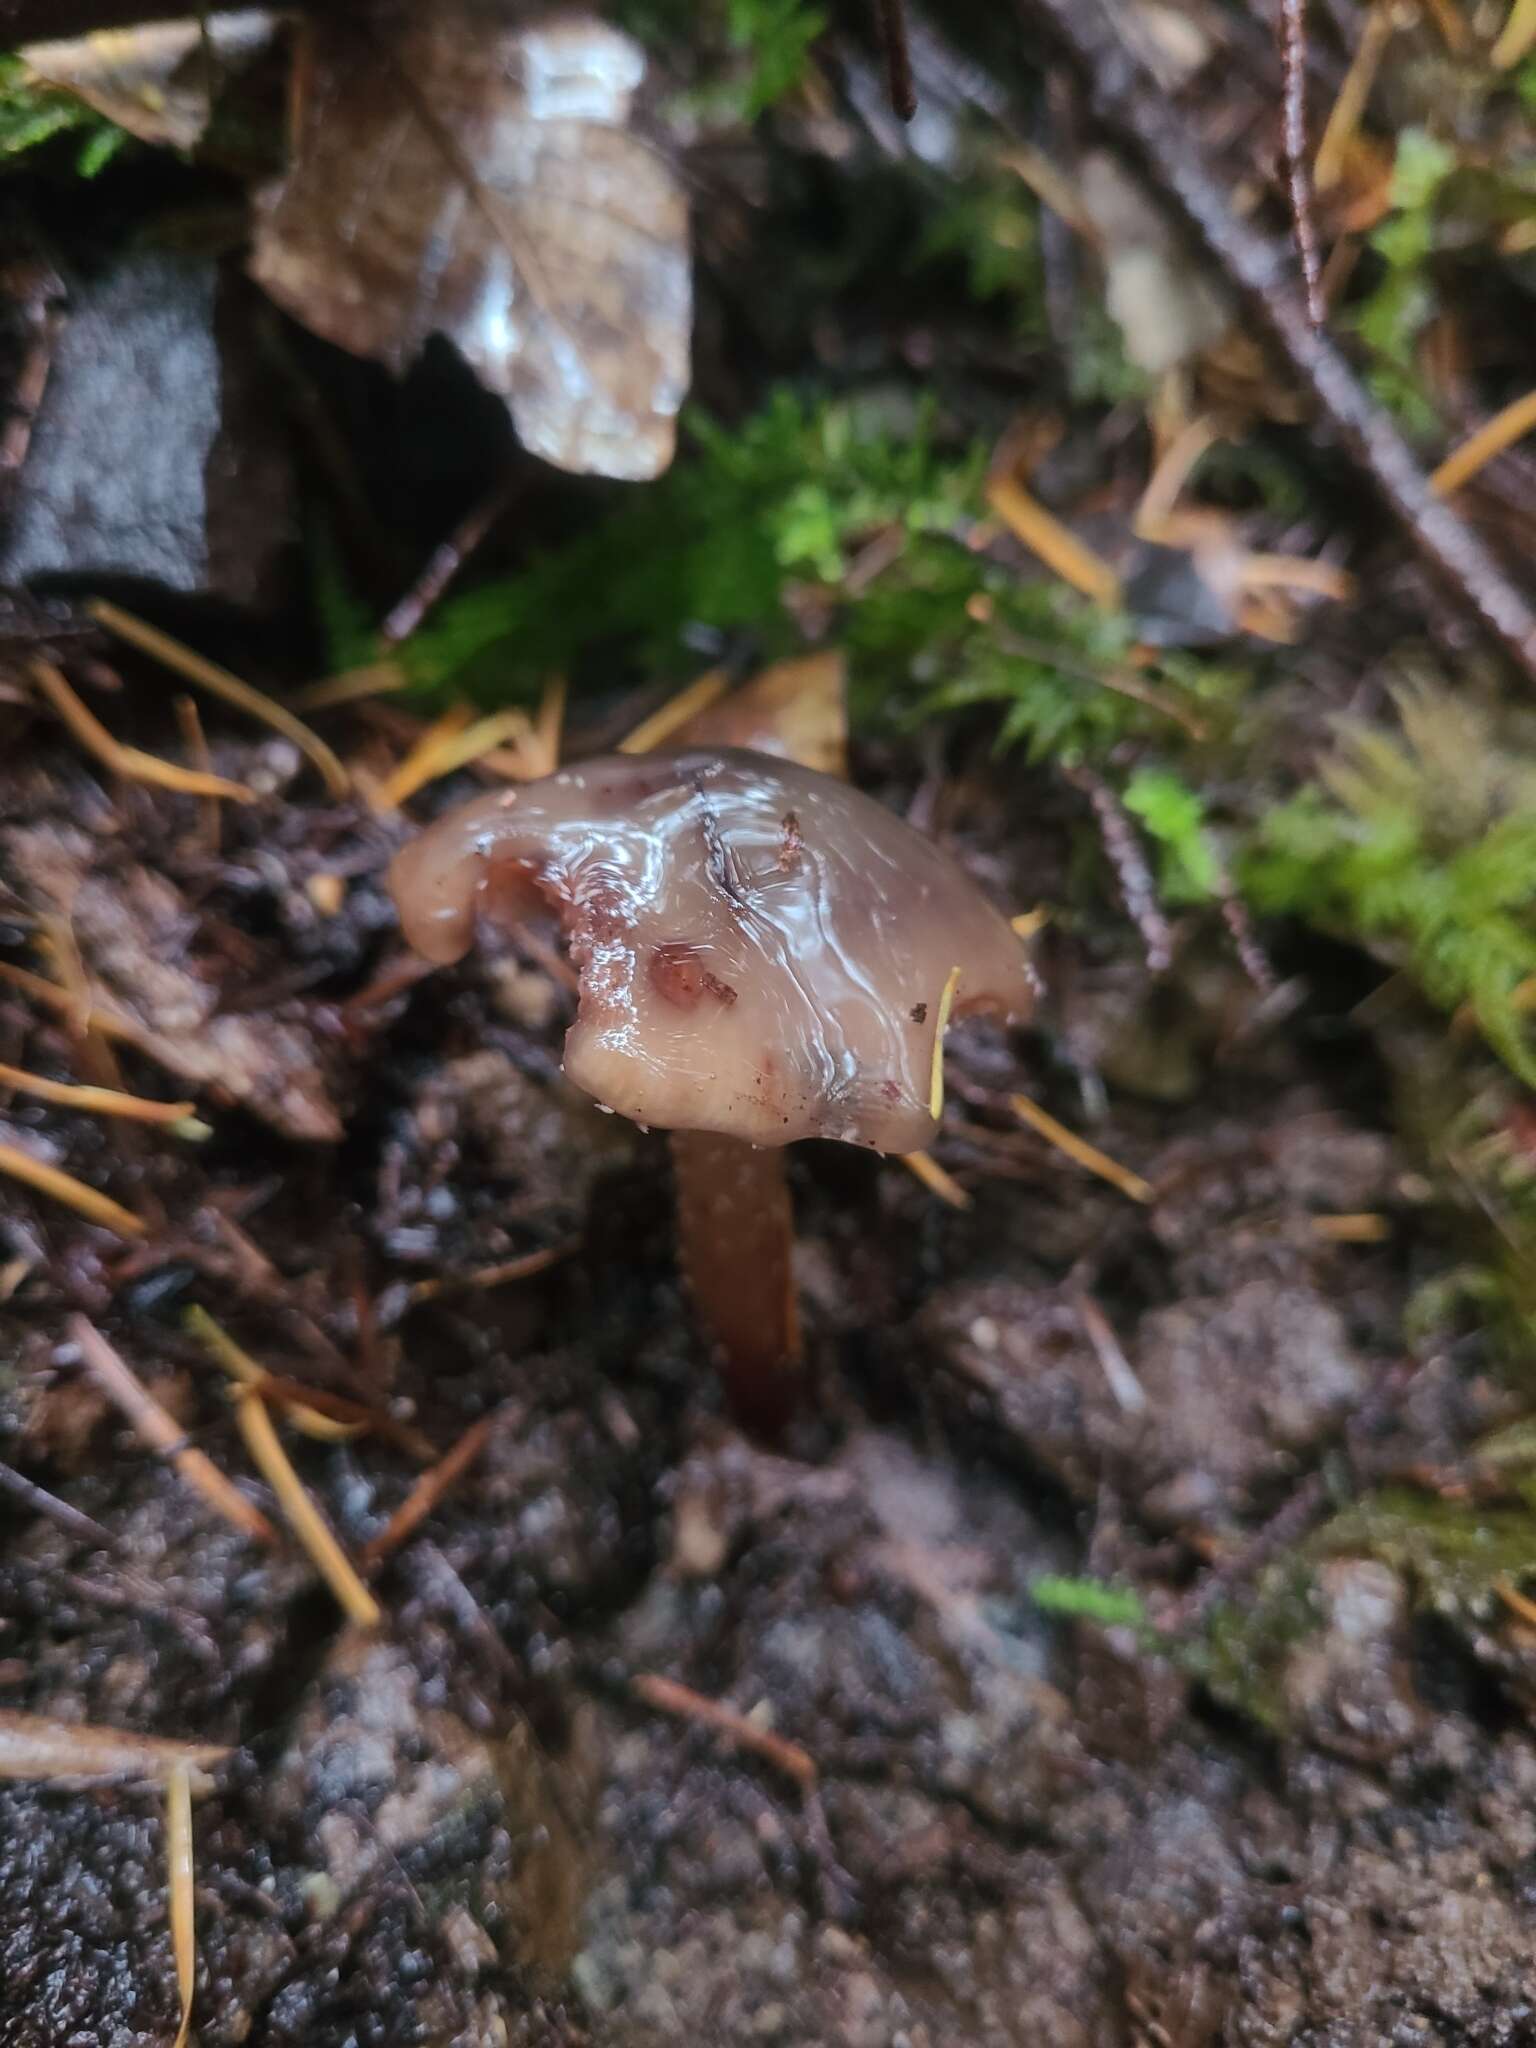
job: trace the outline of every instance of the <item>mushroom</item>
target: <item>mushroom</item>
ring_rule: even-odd
[[[565,1072],[603,1107],[673,1134],[681,1263],[738,1411],[763,1424],[781,1419],[794,1402],[799,1349],[791,1269],[792,1219],[781,1148],[804,1137],[830,1138],[896,1153],[923,1148],[938,1126],[940,1045],[947,1017],[984,1009],[1015,1016],[1029,1010],[1031,989],[1018,937],[949,856],[873,800],[833,777],[755,752],[693,749],[675,754],[602,756],[451,811],[398,853],[389,877],[407,939],[431,962],[449,963],[468,951],[479,913],[511,922],[543,904],[558,916],[580,979],[579,1007],[565,1043]]]

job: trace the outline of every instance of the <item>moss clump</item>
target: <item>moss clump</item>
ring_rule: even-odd
[[[1530,1001],[1536,978],[1536,758],[1510,745],[1491,717],[1463,698],[1424,683],[1397,692],[1398,735],[1356,724],[1343,728],[1336,751],[1320,767],[1317,781],[1260,820],[1242,877],[1259,909],[1294,914],[1373,949],[1412,976],[1437,1007],[1473,1018],[1491,1046],[1523,1082],[1536,1086],[1536,1051]]]

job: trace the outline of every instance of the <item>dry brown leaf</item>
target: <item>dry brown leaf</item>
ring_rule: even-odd
[[[846,661],[841,651],[826,651],[773,664],[735,691],[699,711],[668,737],[667,745],[743,747],[780,756],[831,775],[846,776],[847,717],[846,702]]]
[[[208,14],[203,21],[193,18],[148,22],[138,27],[99,30],[79,37],[25,46],[19,53],[30,80],[67,91],[129,133],[150,144],[186,150],[199,144],[208,125],[214,94],[227,75],[257,55],[272,39],[273,17],[266,9],[253,8]]]
[[[451,339],[488,387],[505,397],[524,446],[560,468],[627,479],[649,479],[668,465],[688,376],[691,288],[686,202],[674,169],[629,124],[646,63],[637,43],[589,15],[513,27],[506,8],[455,5],[413,9],[386,23],[315,22],[306,26],[297,56],[292,167],[261,199],[251,273],[286,309],[330,341],[403,370],[434,331]]]

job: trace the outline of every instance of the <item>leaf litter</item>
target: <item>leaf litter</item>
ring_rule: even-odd
[[[662,90],[561,142],[612,177],[761,111],[735,148],[782,179],[736,187],[728,159],[693,159],[713,324],[786,293],[796,268],[754,260],[809,181],[826,265],[793,348],[796,394],[716,323],[700,331],[707,399],[670,477],[636,495],[465,465],[456,502],[376,581],[348,542],[313,550],[331,669],[402,684],[388,702],[314,709],[350,787],[306,779],[295,739],[216,702],[194,732],[132,658],[22,632],[119,743],[252,790],[209,837],[205,797],[124,776],[14,691],[24,741],[4,823],[2,1051],[11,1067],[144,1095],[158,1065],[195,1083],[211,1136],[197,1147],[59,1102],[12,1105],[28,1156],[143,1217],[125,1245],[17,1186],[0,1216],[18,1366],[0,1382],[0,1441],[65,1516],[8,1495],[0,1675],[49,1727],[197,1729],[232,1746],[198,1839],[205,2038],[584,2039],[1242,2040],[1504,2027],[1527,1994],[1533,1529],[1521,1430],[1536,1304],[1523,843],[1530,739],[1518,663],[1467,653],[1466,620],[1514,629],[1506,568],[1530,495],[1517,437],[1530,411],[1504,343],[1526,209],[1506,164],[1526,31],[1440,6],[1352,23],[1311,9],[1283,64],[1265,18],[1127,11],[1128,56],[1047,0],[1030,11],[1062,60],[1027,142],[961,27],[883,9],[884,32],[757,0],[673,20],[639,1],[621,10]],[[860,1161],[803,1163],[799,1273],[824,1403],[776,1454],[723,1430],[684,1332],[655,1153],[568,1099],[557,1068],[570,994],[537,931],[434,981],[399,972],[377,876],[403,831],[461,790],[696,714],[736,741],[784,719],[963,854],[1033,934],[1047,995],[1030,1035],[952,1034],[939,1168],[965,1209]],[[173,1911],[160,1934],[166,1839],[121,1793],[61,1805],[16,1782],[0,1790],[0,1998],[163,2041],[190,2015],[188,1814],[172,1805]],[[297,155],[258,233],[382,129],[423,172],[391,281],[413,285],[430,208],[478,222],[454,260],[511,261],[473,208],[475,120],[510,117],[522,168],[547,156],[520,77],[416,65],[417,99],[381,71],[431,31],[368,9],[356,29],[377,104],[353,105],[315,29]],[[303,1557],[213,1517],[179,1459],[240,1471],[240,1442],[182,1330],[189,1299],[245,1362],[245,1416],[295,1426],[277,1482],[367,1566],[383,1629],[340,1628]],[[135,592],[126,602],[281,709],[314,660]],[[1074,148],[1078,90],[1095,105],[1178,346],[1151,357],[1146,275]],[[63,1348],[82,1305],[132,1382],[167,1460],[115,1443],[98,1390]],[[625,456],[660,467],[687,366],[644,333]],[[371,298],[390,330],[342,344],[420,377],[449,322],[397,289]],[[1276,302],[1311,211],[1326,332]],[[561,389],[548,445],[601,470],[615,420],[578,421]],[[300,339],[304,373],[342,418],[370,375]],[[917,252],[944,186],[943,256],[870,260],[885,203]],[[441,534],[469,536],[394,636],[390,607]],[[90,1559],[99,1526],[154,1579],[149,1604]],[[455,156],[424,141],[447,103],[479,110]],[[1239,308],[1279,329],[1283,369],[1229,327]],[[1453,487],[1493,553],[1423,511]],[[1456,124],[1435,104],[1447,57],[1462,69]],[[1163,211],[1169,190],[1206,245],[1195,259]],[[1396,528],[1339,482],[1384,487]],[[1316,189],[1295,198],[1297,114]],[[1040,1134],[1073,1133],[1079,1175]]]

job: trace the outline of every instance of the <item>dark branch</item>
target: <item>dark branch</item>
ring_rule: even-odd
[[[1312,325],[1303,300],[1290,283],[1291,264],[1285,246],[1234,217],[1223,185],[1210,171],[1185,119],[1169,107],[1160,88],[1125,44],[1103,0],[1021,0],[1021,18],[1030,29],[1045,27],[1069,53],[1086,80],[1091,108],[1106,130],[1135,155],[1269,333],[1288,365],[1372,481],[1421,554],[1463,606],[1501,643],[1529,679],[1536,683],[1536,613],[1472,530],[1434,493],[1391,418],[1369,397],[1342,351]]]

